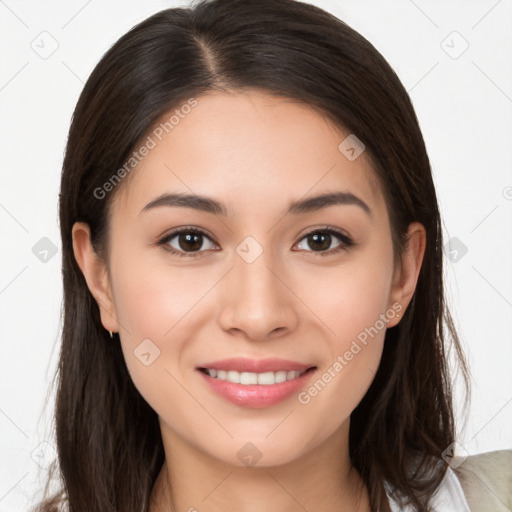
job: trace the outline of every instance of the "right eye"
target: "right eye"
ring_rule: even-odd
[[[208,240],[215,246],[208,235],[200,229],[187,227],[178,229],[166,235],[156,243],[161,246],[166,250],[181,257],[199,257],[204,251],[204,241]]]

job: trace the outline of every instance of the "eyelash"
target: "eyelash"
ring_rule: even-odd
[[[333,235],[339,238],[342,243],[333,249],[325,251],[305,251],[308,252],[313,252],[317,256],[328,256],[350,248],[356,245],[350,237],[337,229],[327,225],[326,227],[313,230],[303,235],[299,242],[311,235],[319,233]],[[180,228],[166,235],[157,242],[156,246],[162,246],[167,251],[180,257],[200,257],[205,251],[185,252],[176,250],[168,245],[168,242],[177,236],[184,233],[191,234],[200,234],[206,237],[212,241],[210,237],[206,232],[199,228],[193,227],[183,227],[185,228]]]

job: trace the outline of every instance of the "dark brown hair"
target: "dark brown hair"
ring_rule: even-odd
[[[467,387],[467,369],[455,329],[444,299],[441,220],[426,148],[410,98],[389,64],[367,40],[334,16],[314,6],[290,0],[203,0],[189,8],[166,9],[143,21],[118,40],[99,62],[85,85],[73,115],[62,172],[59,208],[62,243],[63,302],[63,327],[56,404],[56,434],[62,490],[36,506],[39,512],[59,511],[58,503],[71,512],[140,512],[148,509],[150,492],[165,458],[157,416],[132,384],[118,340],[111,341],[100,320],[99,309],[74,258],[71,232],[76,221],[89,223],[93,245],[102,258],[108,255],[109,206],[122,182],[102,200],[93,192],[104,185],[123,164],[157,119],[187,99],[212,90],[254,89],[306,102],[362,141],[384,195],[391,220],[395,257],[400,257],[406,242],[407,225],[416,220],[426,228],[426,251],[414,296],[399,325],[387,330],[381,364],[370,388],[351,416],[349,443],[351,460],[369,489],[372,511],[376,511],[388,484],[395,497],[421,511],[428,511],[430,498],[447,470],[440,454],[455,440],[450,377],[446,349],[453,346]]]

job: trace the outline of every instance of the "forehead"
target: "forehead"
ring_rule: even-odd
[[[158,194],[173,191],[202,194],[220,198],[227,206],[229,215],[241,215],[246,208],[260,209],[274,203],[281,209],[284,204],[302,197],[332,190],[357,192],[367,202],[371,202],[378,208],[384,206],[380,188],[369,160],[364,152],[351,162],[338,147],[350,134],[311,106],[290,98],[276,96],[260,91],[252,90],[248,92],[209,92],[181,105],[195,105],[181,108],[179,104],[161,117],[142,138],[140,145],[152,146],[124,179],[116,193],[115,210],[124,210],[123,216],[135,217],[144,206]]]

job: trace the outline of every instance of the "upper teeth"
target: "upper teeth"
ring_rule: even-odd
[[[208,374],[212,377],[238,384],[249,385],[257,384],[264,385],[271,385],[300,377],[307,370],[301,371],[283,371],[259,373],[231,371],[211,369],[206,369]]]

